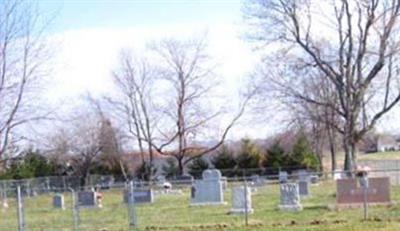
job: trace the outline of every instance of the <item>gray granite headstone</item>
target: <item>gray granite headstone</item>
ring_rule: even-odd
[[[318,176],[316,175],[312,175],[311,177],[310,175],[310,180],[311,184],[316,185],[318,184],[319,180]]]
[[[96,193],[92,191],[81,191],[79,192],[78,193],[78,205],[82,207],[93,207],[97,206],[97,204]]]
[[[302,169],[303,170],[300,170],[297,172],[299,181],[309,181],[309,174],[306,170]]]
[[[254,211],[252,208],[251,196],[252,192],[250,187],[240,186],[232,188],[232,207],[230,211],[230,213],[235,214],[242,214],[246,213],[246,208],[248,213],[253,213]],[[247,201],[247,205],[246,207],[246,203]]]
[[[280,171],[279,174],[279,182],[282,183],[286,183],[288,180],[288,173],[285,171]]]
[[[56,208],[61,209],[65,209],[64,200],[64,196],[61,194],[57,194],[53,196],[53,207]]]
[[[133,202],[132,199],[130,190],[124,190],[124,192],[123,199],[124,203],[140,203],[138,204],[145,203],[153,203],[154,201],[154,194],[152,189],[135,189],[133,192]]]
[[[298,183],[299,191],[299,195],[302,196],[309,196],[309,181],[299,181]]]
[[[284,184],[280,184],[280,203],[279,208],[284,211],[301,211],[302,207],[300,203],[300,199],[298,185],[295,183],[288,183]]]
[[[259,187],[265,186],[267,183],[265,179],[260,177],[259,175],[252,175],[251,178],[251,182],[252,182],[254,186]]]
[[[210,170],[205,170],[202,175],[204,179],[194,181],[191,190],[191,205],[212,205],[225,204],[223,194],[223,182],[220,171],[215,169]]]

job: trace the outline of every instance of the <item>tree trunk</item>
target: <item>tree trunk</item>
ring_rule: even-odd
[[[179,158],[177,159],[178,161],[178,176],[182,176],[184,172],[184,169],[183,158]]]
[[[332,172],[337,169],[336,149],[336,138],[334,134],[334,130],[333,132],[332,129],[328,127],[327,129],[328,137],[329,148],[331,156],[331,168]]]

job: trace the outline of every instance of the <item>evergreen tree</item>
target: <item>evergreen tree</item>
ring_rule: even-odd
[[[309,143],[306,136],[302,133],[298,136],[298,137],[295,144],[294,144],[292,148],[292,152],[290,158],[290,163],[292,166],[296,166],[310,169],[317,170],[319,166],[318,160]]]
[[[162,167],[162,170],[166,178],[172,178],[178,175],[179,171],[179,169],[176,160],[173,158],[168,158],[166,161],[166,165],[165,163]]]
[[[225,169],[231,169],[235,168],[236,164],[235,158],[233,157],[233,153],[229,150],[227,146],[223,145],[217,154],[212,160],[212,163],[216,169],[224,170]]]
[[[201,157],[194,159],[188,166],[189,172],[193,177],[198,178],[201,176],[203,171],[209,168],[209,163]]]
[[[237,167],[238,165],[239,170],[246,169],[252,169],[259,168],[262,154],[261,153],[254,143],[253,143],[248,139],[244,139],[243,138],[240,152],[236,159]],[[257,172],[252,172],[255,173]]]
[[[264,157],[263,164],[262,164],[264,167],[277,169],[281,167],[286,166],[288,163],[288,158],[282,146],[281,145],[279,140],[276,140],[267,150]]]

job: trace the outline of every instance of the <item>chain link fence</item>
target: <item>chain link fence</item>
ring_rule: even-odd
[[[389,176],[390,183],[388,187],[390,203],[381,204],[370,201],[374,196],[386,192],[371,181],[369,187],[364,191],[360,181],[356,179],[354,187],[346,185],[348,200],[352,200],[353,196],[365,192],[371,198],[363,198],[366,202],[337,204],[343,189],[338,189],[340,177],[346,184],[349,172],[300,172],[292,171],[287,174],[259,175],[243,173],[242,177],[223,177],[219,179],[222,191],[220,192],[210,184],[200,182],[208,179],[188,180],[152,183],[144,182],[125,182],[105,181],[105,176],[94,176],[91,186],[84,187],[67,183],[63,184],[63,179],[34,179],[24,181],[2,182],[1,195],[0,230],[70,230],[74,231],[81,230],[215,230],[219,229],[236,230],[245,230],[247,226],[254,230],[291,230],[292,226],[317,227],[332,225],[342,230],[351,227],[369,225],[365,221],[393,225],[393,230],[400,226],[400,208],[397,204],[400,200],[400,187],[392,182],[391,174],[400,174],[400,169],[370,171],[369,179],[385,176]],[[302,209],[294,211],[282,210],[283,196],[282,185],[298,185],[307,177],[307,195],[299,195],[298,202]],[[210,203],[203,203],[203,194],[210,194]],[[297,188],[297,193],[301,194],[303,189]],[[257,173],[263,173],[260,169]]]

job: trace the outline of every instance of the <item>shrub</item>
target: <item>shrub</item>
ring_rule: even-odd
[[[201,157],[197,158],[196,158],[193,160],[191,162],[188,166],[189,172],[189,174],[196,178],[199,178],[202,174],[203,171],[209,168],[209,163]]]

